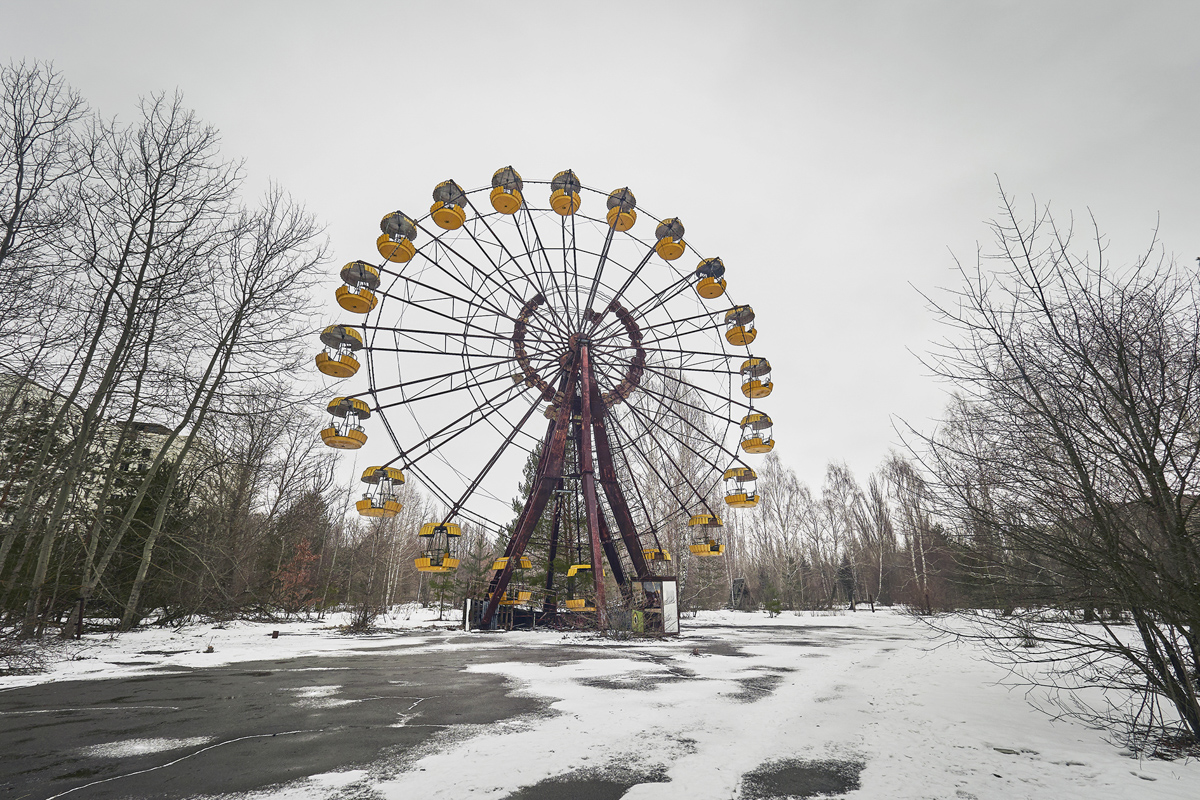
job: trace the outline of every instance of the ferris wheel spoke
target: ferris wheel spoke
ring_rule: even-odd
[[[496,369],[502,366],[503,362],[486,363],[439,374],[410,380],[376,388],[374,391],[379,393],[396,390],[401,390],[422,384],[444,380],[460,376],[464,376],[490,369]],[[516,357],[510,356],[504,361],[515,361]],[[355,395],[346,395],[350,398]],[[410,400],[420,398],[409,398]],[[507,375],[503,377],[511,377]]]
[[[640,306],[634,309],[634,313],[644,315],[651,313],[677,297],[684,292],[691,288],[691,275],[683,275],[674,283],[643,303],[653,303],[645,307]]]
[[[645,493],[639,489],[632,477],[634,473],[625,448],[618,442],[615,457],[619,457],[624,468],[623,474],[628,476],[627,485],[622,486],[622,491],[626,497],[633,495],[636,499],[645,520],[645,526],[654,539],[656,547],[661,548],[657,533],[659,525],[654,518],[645,502]]]
[[[435,348],[426,350],[379,346],[372,346],[372,352],[400,353],[405,354],[451,356],[460,359],[463,355],[462,351],[439,349]],[[513,356],[502,354],[491,354],[480,352],[473,352],[469,354],[471,358],[489,358],[505,360],[513,360]]]
[[[691,409],[710,416],[715,416],[726,422],[737,425],[738,421],[719,413],[717,410],[703,406],[699,406],[688,402],[681,398],[663,393],[655,393],[660,396],[674,401]],[[639,385],[638,391],[652,392],[645,383]],[[611,378],[606,371],[606,377]],[[691,388],[692,384],[686,384]],[[723,396],[717,395],[724,400]]]
[[[682,377],[670,374],[670,370],[663,370],[646,364],[646,370],[660,376],[674,381],[684,386],[717,398],[732,405],[741,407],[749,410],[753,410],[752,406],[748,403],[736,400],[735,398],[727,397],[719,393],[705,387],[699,386],[693,383],[686,381]]]
[[[636,279],[655,253],[654,247],[650,246],[640,261],[627,278],[620,288],[613,295],[613,300],[620,301]],[[589,330],[589,336],[594,336],[598,327],[600,326],[607,312],[607,307],[599,315]]]
[[[470,294],[479,295],[478,291],[468,283],[458,274],[450,270],[436,257],[431,257],[424,247],[416,251],[427,263],[456,284]],[[503,310],[496,306],[490,307],[499,317],[504,315]],[[434,240],[437,246],[449,249],[434,235]],[[435,251],[434,256],[438,256]]]
[[[519,259],[510,249],[502,237],[498,235],[485,215],[481,215],[468,196],[468,203],[477,218],[508,257],[511,263],[515,265],[521,276],[528,284],[536,288],[537,292],[544,296],[548,295],[545,286],[529,252],[528,244],[523,254],[529,259],[530,272],[526,273]],[[566,330],[558,324],[557,315],[553,306],[550,306],[551,313],[557,332],[562,335],[566,335]],[[514,219],[514,226],[524,245],[525,240],[519,224]],[[482,250],[482,245],[477,242]]]
[[[705,438],[717,449],[737,462],[741,463],[741,457],[735,452],[725,447],[723,441],[715,436],[712,432],[706,431],[696,425],[685,415],[679,415],[686,425],[699,435]],[[656,392],[646,387],[640,387],[640,390],[657,402],[664,412],[670,413],[670,408],[667,400],[678,400],[667,395]],[[716,411],[692,405],[682,401],[677,401],[690,408],[711,417],[716,417],[731,424],[738,424],[737,420],[720,415]]]
[[[715,409],[693,405],[680,398],[655,392],[647,386],[639,386],[639,391],[654,399],[661,406],[662,417],[682,421],[713,447],[729,455],[735,460],[740,460],[737,454],[725,448],[722,441],[712,433],[697,426],[683,414],[676,413],[661,397],[699,412],[705,418],[719,418],[731,424],[737,424],[733,419],[722,415]],[[626,404],[634,412],[647,413],[636,406],[632,400]],[[669,428],[664,428],[651,421],[645,421],[648,427],[657,427],[661,430],[665,430],[672,435]],[[699,457],[706,460],[704,456],[693,450],[692,452]],[[683,445],[691,448],[678,437],[674,437]]]
[[[444,491],[439,482],[435,480],[417,464],[411,464],[406,467],[410,473],[421,478],[428,490],[448,507],[453,501],[449,494]],[[406,452],[390,422],[384,415],[379,415],[379,419],[383,422],[384,427],[397,450],[397,455],[383,464],[384,468],[405,460]],[[478,515],[471,513],[464,513],[463,517],[470,517],[473,523],[488,531],[498,532],[499,528],[493,523]]]
[[[675,396],[644,387],[639,387],[639,390],[644,390],[647,394],[661,403],[668,401],[676,402],[690,409],[709,416],[715,417],[730,424],[737,425],[739,420],[723,415],[717,410],[687,402],[687,401]]]
[[[698,333],[710,333],[714,331],[718,331],[725,326],[723,321],[717,321],[710,325],[701,327],[693,327],[671,334],[655,337],[643,343],[648,345],[662,342],[679,340],[683,337]]]
[[[416,287],[441,296],[469,307],[485,311],[489,314],[516,323],[516,318],[499,308],[489,304],[465,298],[428,283],[394,272],[386,272],[398,280],[404,281],[407,285]],[[411,293],[407,296],[395,293],[392,289],[387,290],[377,290],[377,294],[400,302],[412,304]]]
[[[478,326],[471,326],[485,332],[479,333],[473,333],[444,330],[417,328],[411,328],[399,326],[391,326],[376,325],[372,326],[364,326],[369,330],[384,331],[407,335],[430,335],[452,337],[466,340],[473,339],[507,340],[506,336],[493,332],[489,332],[485,329]]]
[[[458,326],[464,325],[468,328],[479,331],[480,335],[490,338],[502,338],[504,335],[495,330],[463,320],[459,317],[431,307],[424,303],[409,299],[402,301],[416,308],[425,313],[448,320]],[[362,325],[364,329],[373,330],[403,331],[404,327],[392,326],[376,325]],[[466,333],[460,334],[449,331],[427,331],[425,332],[443,333],[466,336],[471,335]]]
[[[568,250],[567,231],[567,217],[560,217],[562,269],[563,285],[567,288],[568,304],[566,311],[568,319],[572,321],[572,328],[577,322],[577,313],[572,313],[569,303],[569,298],[574,298],[576,302],[576,311],[578,311],[578,275],[577,270],[572,269],[570,264],[569,253],[574,251],[574,215],[571,215],[572,227],[572,238],[570,244],[570,250]]]
[[[566,331],[570,328],[569,282],[559,283],[556,266],[544,244],[533,213],[527,206],[523,206],[523,218],[528,225],[537,251],[544,263],[545,273],[549,278],[562,304],[562,320]],[[523,232],[522,241],[526,241]]]
[[[712,461],[708,457],[697,450],[682,436],[676,433],[669,427],[655,426],[645,419],[647,415],[635,405],[629,403],[628,407],[634,417],[642,418],[642,428],[656,443],[661,448],[662,444],[658,437],[653,434],[655,430],[664,433],[680,446],[702,462],[717,472],[723,472],[722,466]],[[672,460],[674,466],[698,497],[705,497],[691,482],[686,476],[681,466]],[[709,513],[713,513],[705,499],[704,504]]]
[[[689,357],[705,357],[705,363],[710,362],[723,361],[727,363],[731,355],[727,353],[679,348],[648,347],[643,343],[643,348],[646,352],[671,353]],[[621,347],[614,347],[601,345],[596,348],[607,352],[621,349]]]
[[[540,396],[529,407],[519,421],[511,429],[499,447],[472,481],[465,491],[450,509],[446,520],[454,517],[458,513],[499,459],[512,443],[516,436],[520,432],[541,403]]]
[[[408,468],[410,472],[420,477],[425,485],[446,508],[452,507],[455,499],[434,481],[428,473],[417,465],[413,465]],[[464,510],[460,510],[459,515],[464,521],[477,526],[488,532],[497,534],[501,532],[501,528],[493,522],[477,514]]]
[[[516,393],[512,391],[518,387],[513,386],[505,389],[487,400],[483,405],[472,409],[428,436],[423,440],[408,450],[408,466],[427,456],[481,422],[498,412],[523,394],[528,387],[523,387],[522,391]],[[457,425],[469,419],[479,412],[479,417],[446,436]],[[425,452],[412,456],[413,451],[423,447],[427,448]],[[511,395],[498,404],[495,403],[507,394]],[[442,436],[446,437],[438,440]]]
[[[451,254],[459,261],[465,264],[485,283],[489,283],[493,286],[493,290],[499,290],[508,296],[518,306],[524,302],[511,288],[506,282],[497,280],[495,276],[480,268],[470,259],[460,252],[442,237],[443,232],[438,234],[434,234],[418,224],[419,228],[436,241],[439,246]],[[459,283],[467,287],[469,291],[478,291],[463,282],[460,277]],[[474,243],[475,239],[469,230],[467,232]]]
[[[596,270],[585,306],[584,307],[585,311],[592,309],[608,257],[609,253],[616,230],[614,226],[609,226],[599,258]]]
[[[531,267],[535,274],[543,274],[533,263],[533,252],[525,233],[520,224],[522,219],[529,227],[536,250],[540,256],[544,267],[544,272],[549,278],[551,284],[554,288],[554,296],[558,297],[563,303],[563,312],[565,316],[567,299],[565,290],[559,286],[555,272],[548,254],[543,245],[531,211],[523,205],[515,226],[530,261]],[[556,321],[563,323],[558,327],[563,336],[568,335],[569,322],[565,317],[560,320],[555,302],[547,304]],[[550,297],[550,293],[543,291],[543,296]]]
[[[415,395],[406,397],[400,400],[380,405],[376,410],[383,410],[408,405],[415,402],[444,396],[477,387],[493,384],[504,381],[512,381],[511,376],[506,374],[492,378],[480,380],[435,392],[420,392]],[[374,391],[381,393],[395,387],[384,387]]]
[[[612,437],[618,444],[618,449],[627,468],[629,467],[628,452],[633,451],[645,466],[648,474],[661,475],[660,462],[652,458],[637,443],[636,438],[631,437],[619,420],[611,416],[607,416],[607,420],[613,422]],[[679,508],[686,508],[686,503],[675,491],[670,482],[664,482],[665,487],[676,503]],[[647,520],[652,519],[647,511]],[[631,469],[629,474],[633,474]]]
[[[621,430],[629,444],[643,459],[648,468],[656,472],[660,470],[662,466],[661,462],[656,463],[646,455],[638,443],[639,439],[628,432],[623,423],[614,415],[609,417],[617,429]],[[709,506],[707,497],[700,493],[687,477],[682,468],[673,459],[666,457],[665,461],[671,465],[699,502],[710,514],[714,513]],[[678,502],[681,509],[687,509],[689,505],[676,494],[669,481],[664,481],[665,486],[674,499]],[[646,434],[664,454],[669,453],[662,445],[649,429],[644,429]]]
[[[718,309],[687,317],[677,319],[673,319],[658,323],[640,326],[643,332],[669,326],[677,326],[686,322],[692,322],[702,319],[711,319],[715,315],[724,313],[728,309]],[[708,325],[701,327],[697,327],[696,330],[707,330],[719,326]]]

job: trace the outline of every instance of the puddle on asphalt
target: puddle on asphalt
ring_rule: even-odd
[[[640,676],[625,678],[596,678],[579,680],[580,684],[593,688],[616,690],[651,691],[655,689],[662,684],[678,682],[684,680],[684,677],[676,675],[660,675],[658,676]]]
[[[649,783],[668,783],[669,779],[662,770],[639,774],[620,769],[609,769],[592,772],[579,772],[553,777],[522,788],[504,798],[504,800],[561,800],[566,797],[575,800],[619,800],[633,786]]]
[[[582,685],[595,688],[615,690],[649,691],[656,689],[659,685],[697,679],[695,673],[691,670],[675,667],[669,672],[648,674],[640,673],[632,673],[603,678],[589,678],[577,680]]]
[[[740,679],[736,682],[741,686],[738,692],[727,695],[733,700],[745,703],[751,703],[769,696],[777,689],[782,681],[782,676],[777,674],[767,675]]]
[[[860,789],[859,775],[864,767],[862,762],[843,760],[788,760],[776,762],[770,762],[743,776],[740,796],[741,800],[782,800],[786,798],[800,798],[837,796]]]

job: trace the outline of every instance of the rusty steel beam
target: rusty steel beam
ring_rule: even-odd
[[[617,479],[612,457],[611,447],[604,419],[605,414],[603,405],[599,403],[599,392],[594,380],[589,383],[593,396],[593,405],[598,406],[600,412],[591,420],[595,431],[596,456],[600,469],[600,481],[636,573],[638,580],[649,579],[654,577],[645,560],[641,543],[632,516]]]
[[[554,577],[554,564],[557,554],[557,548],[560,529],[562,506],[561,494],[555,497],[549,548],[549,557],[545,588],[545,596],[543,608],[543,615],[555,616],[557,612],[557,598],[553,591]],[[562,490],[563,482],[561,478],[556,482],[556,490]]]
[[[612,568],[615,580],[622,588],[623,596],[627,594],[625,587],[627,580],[623,567],[620,561],[620,555],[614,543],[606,517],[602,510],[599,510],[598,517],[599,538],[603,550],[608,562]],[[583,425],[581,424],[575,432],[575,441],[578,453],[582,453],[584,448],[583,437]],[[593,403],[592,408],[597,408]],[[592,395],[594,401],[595,394]]]
[[[599,513],[592,452],[592,386],[594,382],[590,367],[587,343],[581,343],[579,351],[579,370],[581,377],[581,436],[582,440],[581,459],[581,479],[591,548],[598,626],[601,630],[607,630],[607,619],[598,517]]]
[[[561,477],[567,438],[570,426],[571,402],[579,369],[577,363],[569,366],[565,380],[564,395],[566,399],[559,408],[548,432],[549,446],[543,449],[534,485],[520,516],[518,528],[510,540],[505,552],[508,557],[506,565],[491,581],[489,598],[480,622],[481,627],[490,627],[492,620],[510,580],[515,566],[519,560],[557,482]]]

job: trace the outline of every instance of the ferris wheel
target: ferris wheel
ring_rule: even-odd
[[[535,602],[532,589],[513,582],[513,574],[529,567],[526,546],[538,521],[551,516],[550,562],[559,546],[569,550],[568,522],[573,512],[583,530],[567,578],[591,573],[598,597],[567,599],[568,609],[603,607],[603,581],[596,577],[605,561],[618,584],[652,577],[672,559],[661,535],[668,525],[688,525],[691,553],[702,558],[723,555],[721,505],[746,509],[758,504],[755,471],[742,459],[774,448],[771,418],[754,404],[773,390],[769,360],[752,351],[757,335],[753,307],[731,302],[722,258],[702,256],[686,239],[682,221],[648,215],[627,187],[606,193],[585,187],[570,169],[547,181],[526,181],[510,166],[496,171],[489,186],[467,191],[451,180],[436,185],[429,214],[413,217],[399,210],[384,216],[376,246],[381,262],[353,261],[343,267],[336,301],[355,317],[323,329],[316,367],[330,378],[356,378],[327,405],[331,419],[321,438],[334,448],[359,449],[377,434],[389,439],[396,456],[363,472],[359,514],[387,518],[401,511],[395,488],[413,474],[445,507],[444,515],[421,528],[424,550],[416,568],[441,573],[459,566],[456,543],[465,523],[508,534],[506,554],[494,563],[484,622],[501,606]],[[525,475],[527,487],[515,524],[512,502],[503,496]],[[549,611],[556,607],[551,563],[543,598]]]

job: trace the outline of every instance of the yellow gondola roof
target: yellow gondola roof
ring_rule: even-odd
[[[714,257],[700,261],[696,268],[695,272],[701,275],[718,279],[724,276],[725,271],[725,267],[720,257]]]
[[[461,530],[459,525],[454,523],[435,523],[427,523],[422,526],[418,535],[422,537],[430,537],[436,535],[438,527],[444,527],[446,536],[461,536]]]
[[[744,325],[753,321],[755,317],[753,309],[748,305],[740,305],[734,307],[727,312],[725,318],[725,322],[737,325]]]
[[[348,344],[352,350],[356,351],[364,346],[362,336],[352,327],[341,324],[336,324],[324,328],[320,335],[321,342],[330,347],[337,347],[343,344]]]
[[[762,430],[772,426],[772,420],[767,414],[758,412],[752,412],[744,417],[741,421],[740,427],[744,429],[749,427],[754,430]]]
[[[378,484],[382,479],[386,478],[397,483],[402,483],[406,480],[401,470],[396,468],[379,466],[370,466],[362,473],[361,482],[369,484]]]
[[[756,377],[769,373],[772,369],[768,359],[755,357],[752,356],[743,362],[740,369],[740,374]]]
[[[743,466],[741,467],[734,467],[729,469],[724,472],[723,479],[728,480],[735,479],[741,482],[745,482],[755,480],[757,476],[753,469]]]
[[[360,419],[365,419],[369,418],[371,413],[370,408],[365,402],[356,398],[335,397],[327,406],[329,413],[336,417],[344,417],[352,411],[356,413]]]
[[[712,514],[701,514],[693,515],[688,522],[689,527],[722,527],[723,523],[720,517]]]

